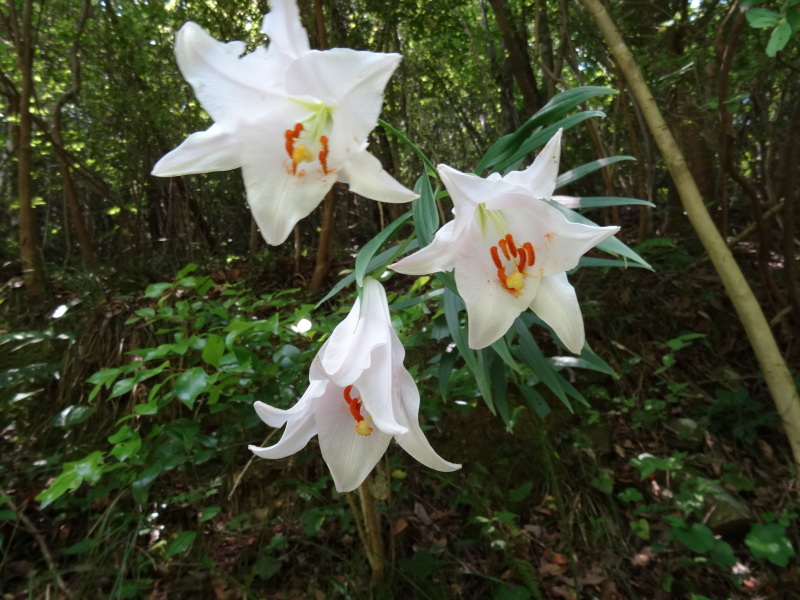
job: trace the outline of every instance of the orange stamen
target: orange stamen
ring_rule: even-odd
[[[492,258],[495,265],[499,270],[503,270],[503,265],[499,256],[497,246],[492,246],[490,249],[490,253]]]
[[[497,275],[503,289],[515,296],[519,296],[520,292],[524,287],[525,268],[533,265],[535,261],[535,253],[531,242],[526,242],[520,246],[517,246],[512,234],[509,233],[499,240],[497,245],[490,247],[490,254],[493,262],[497,269]],[[506,274],[506,265],[512,270],[511,274]],[[501,250],[505,261],[500,256]]]
[[[294,129],[287,129],[285,132],[285,148],[292,162],[292,173],[296,175],[297,166],[297,162],[295,159],[295,154],[294,143],[300,136],[304,128],[303,123],[296,123]]]
[[[322,149],[319,153],[319,159],[324,175],[329,173],[327,166],[328,144],[328,140],[327,136],[322,135],[324,136],[320,136],[320,142],[322,146]]]
[[[528,258],[528,265],[533,266],[535,262],[535,252],[531,242],[525,242],[523,246],[527,252]]]
[[[517,258],[517,249],[514,242],[511,234],[509,233],[504,238],[507,244],[510,253],[513,257]]]
[[[503,254],[508,261],[511,257],[509,252],[507,240],[504,238],[500,240],[499,239],[498,244],[503,253]]]
[[[343,397],[349,407],[350,412],[356,422],[355,428],[357,433],[362,436],[369,436],[373,430],[367,423],[361,414],[360,407],[361,402],[359,398],[354,398],[351,396],[352,384],[343,389]]]

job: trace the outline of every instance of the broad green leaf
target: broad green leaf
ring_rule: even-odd
[[[204,522],[210,520],[221,512],[221,506],[207,506],[203,511],[199,519],[199,522]]]
[[[155,298],[160,296],[166,291],[172,288],[172,284],[168,283],[155,283],[148,286],[145,291],[145,297],[150,298]]]
[[[792,34],[792,29],[790,24],[784,19],[772,32],[766,48],[766,55],[773,58],[778,52],[784,48],[790,39]]]
[[[134,377],[116,381],[112,389],[111,393],[110,398],[115,398],[130,392],[137,383],[137,379]]]
[[[795,551],[790,540],[787,535],[786,527],[778,523],[754,524],[744,541],[756,558],[765,558],[777,566],[785,567],[791,557],[795,556]]]
[[[205,345],[202,352],[202,358],[204,362],[216,368],[219,368],[220,360],[226,348],[225,341],[220,337],[214,334],[211,334],[206,338]]]
[[[206,390],[208,380],[208,376],[201,367],[194,367],[181,374],[175,381],[173,385],[176,396],[178,399],[191,409],[193,406],[198,396]]]
[[[775,26],[780,19],[780,16],[775,12],[769,9],[761,8],[752,8],[745,13],[748,23],[755,28],[767,28]]]
[[[509,491],[509,496],[514,502],[519,502],[525,499],[533,488],[533,483],[530,481],[526,481],[517,488],[511,489]]]
[[[715,540],[714,535],[709,527],[701,523],[695,523],[690,527],[678,527],[671,530],[672,536],[679,541],[690,550],[698,554],[704,554],[710,551],[714,546]]]
[[[186,531],[178,535],[168,546],[165,552],[165,557],[168,558],[181,553],[188,549],[194,541],[197,536],[197,532],[193,531]]]
[[[62,471],[47,488],[37,495],[36,499],[42,503],[42,508],[46,507],[68,491],[74,491],[85,481],[92,483],[98,482],[104,469],[103,454],[99,451],[95,451],[82,459],[64,463]]]
[[[51,422],[51,426],[60,427],[71,427],[82,423],[88,419],[97,409],[96,407],[90,407],[82,405],[71,405],[60,412]]]

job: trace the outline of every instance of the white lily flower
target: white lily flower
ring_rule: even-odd
[[[366,278],[363,291],[363,302],[358,299],[345,320],[340,323],[319,351],[310,368],[310,385],[296,405],[288,410],[278,409],[261,402],[255,402],[255,410],[264,422],[275,428],[286,425],[286,430],[278,443],[269,447],[248,446],[259,457],[273,459],[284,458],[301,450],[314,435],[318,435],[322,455],[330,470],[337,490],[341,492],[351,491],[361,484],[387,449],[392,437],[412,456],[427,467],[441,471],[453,471],[461,467],[441,458],[430,445],[420,427],[418,417],[420,398],[416,383],[403,365],[404,349],[391,324],[385,292],[377,280]]]
[[[619,231],[619,227],[599,227],[570,222],[555,208],[543,200],[552,198],[558,172],[561,134],[560,129],[528,169],[501,176],[495,172],[486,179],[462,173],[445,165],[438,165],[438,172],[453,200],[455,218],[438,231],[430,245],[390,266],[398,272],[419,275],[455,269],[455,280],[469,317],[469,347],[478,349],[488,346],[504,335],[518,315],[529,308],[547,323],[570,351],[580,354],[585,337],[581,311],[573,286],[568,282],[566,272],[577,266],[580,257],[591,248]]]
[[[406,202],[419,197],[386,173],[377,159],[366,151],[368,134],[375,127],[383,101],[383,89],[402,56],[339,48],[323,51],[310,50],[307,34],[300,22],[295,0],[272,0],[272,11],[263,19],[262,30],[270,39],[269,46],[244,55],[245,42],[220,43],[193,22],[186,23],[176,35],[176,56],[181,73],[192,86],[198,99],[215,123],[207,130],[190,135],[179,147],[163,157],[153,168],[152,175],[174,176],[242,168],[248,202],[265,241],[273,246],[284,242],[296,222],[311,213],[336,181],[348,183],[351,191],[371,199],[387,202]]]

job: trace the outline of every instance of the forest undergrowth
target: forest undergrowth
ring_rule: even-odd
[[[600,279],[584,269],[573,276],[582,294],[588,341],[618,376],[564,367],[562,371],[590,402],[568,407],[544,393],[550,412],[541,419],[522,395],[509,394],[508,425],[479,399],[467,366],[450,359],[434,284],[423,277],[412,288],[387,281],[393,320],[407,347],[406,363],[420,386],[426,433],[438,450],[465,465],[456,473],[430,473],[393,446],[376,471],[370,487],[379,510],[388,571],[385,580],[373,586],[348,496],[335,492],[315,441],[296,456],[279,461],[252,460],[246,445],[274,443],[280,433],[263,426],[250,407],[256,398],[289,407],[305,388],[307,364],[342,312],[334,300],[316,309],[307,292],[264,289],[282,276],[257,267],[189,267],[157,284],[103,293],[100,283],[67,281],[46,314],[27,312],[13,284],[4,287],[0,331],[0,392],[2,401],[0,527],[2,598],[406,598],[434,599],[625,598],[794,598],[799,572],[789,564],[799,543],[797,489],[791,489],[790,453],[748,345],[722,289],[696,249],[685,249],[663,238],[637,250],[657,269],[610,270]],[[432,346],[420,323],[428,323],[441,345]],[[554,352],[545,333],[537,341]],[[303,318],[311,324],[308,331],[297,330]]]

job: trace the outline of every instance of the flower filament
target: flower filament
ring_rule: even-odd
[[[509,233],[499,240],[497,245],[490,247],[490,254],[497,269],[498,278],[503,288],[516,297],[524,287],[525,268],[533,266],[535,262],[535,252],[531,242],[525,242],[521,245],[517,245],[512,235]],[[512,271],[507,275],[507,267]]]
[[[355,429],[359,436],[369,436],[373,430],[369,425],[368,420],[363,418],[361,414],[360,407],[361,401],[359,397],[354,398],[351,396],[352,386],[351,384],[343,389],[343,397],[346,403],[348,404],[350,412],[356,422]]]
[[[298,175],[297,167],[301,163],[311,163],[318,159],[323,175],[328,175],[331,171],[326,164],[329,152],[328,137],[322,133],[331,128],[333,108],[322,103],[313,103],[302,101],[297,101],[300,105],[311,109],[311,113],[296,123],[292,129],[285,130],[285,149],[291,161],[291,171],[293,175]]]

